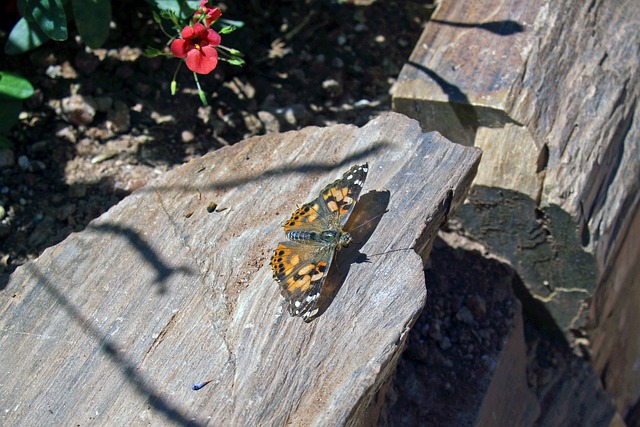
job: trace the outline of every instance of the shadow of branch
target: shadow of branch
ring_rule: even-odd
[[[150,405],[172,422],[184,426],[198,426],[197,422],[183,414],[174,406],[151,387],[146,379],[140,374],[137,366],[120,353],[116,347],[91,321],[82,311],[78,308],[57,288],[40,272],[35,263],[28,263],[24,268],[38,281],[38,285],[46,290],[66,312],[70,318],[76,321],[85,332],[96,340],[101,350],[121,371],[140,394],[146,397]]]
[[[352,214],[344,229],[351,234],[353,240],[350,246],[337,253],[334,261],[335,267],[331,269],[323,286],[317,303],[318,311],[315,316],[308,319],[308,323],[322,315],[330,306],[344,283],[349,272],[351,264],[368,262],[368,257],[359,251],[369,239],[377,227],[386,211],[390,198],[390,191],[374,191],[369,192],[362,196],[356,205]]]
[[[109,233],[124,236],[133,247],[138,251],[145,261],[155,269],[156,273],[154,282],[159,284],[158,292],[165,293],[166,289],[165,283],[168,278],[174,274],[179,273],[184,273],[190,275],[194,274],[190,268],[186,267],[171,267],[166,263],[159,256],[142,237],[139,233],[132,229],[118,224],[108,223],[96,224],[90,224],[87,230],[92,230],[101,233]]]

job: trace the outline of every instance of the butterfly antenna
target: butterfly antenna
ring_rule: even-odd
[[[367,257],[372,257],[377,256],[384,255],[395,252],[404,252],[409,250],[413,250],[413,248],[409,248],[411,247],[408,248],[392,249],[382,252],[371,254],[367,254]]]
[[[363,226],[380,217],[389,211],[387,210],[385,210],[385,211],[373,217],[368,220],[349,230],[351,232]]]

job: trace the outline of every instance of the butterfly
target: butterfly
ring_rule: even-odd
[[[352,166],[341,178],[326,186],[320,193],[316,199],[299,207],[284,225],[285,234],[288,240],[279,243],[271,259],[273,277],[281,286],[281,293],[289,305],[288,310],[291,316],[302,316],[306,322],[318,313],[317,302],[331,264],[337,251],[349,245],[353,238],[343,229],[358,199],[368,173],[368,164]]]

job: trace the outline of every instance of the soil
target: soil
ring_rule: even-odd
[[[169,39],[153,21],[145,2],[112,5],[114,26],[103,49],[89,50],[72,35],[67,42],[50,42],[29,54],[2,58],[3,69],[21,74],[32,82],[37,93],[27,101],[19,124],[8,135],[15,145],[10,150],[0,149],[0,287],[4,287],[12,271],[75,231],[79,231],[113,205],[160,174],[196,157],[255,135],[298,129],[310,125],[325,126],[337,123],[364,125],[380,112],[391,110],[389,90],[409,55],[433,9],[423,1],[330,2],[290,1],[267,3],[257,1],[219,3],[225,18],[243,21],[245,27],[223,37],[223,45],[242,51],[247,64],[241,68],[223,62],[209,75],[199,77],[200,85],[208,96],[208,107],[200,104],[192,74],[183,65],[178,73],[178,94],[170,96],[170,82],[180,60],[170,57],[146,58],[144,52],[148,47],[163,48]],[[8,21],[0,34],[3,47],[13,22]]]

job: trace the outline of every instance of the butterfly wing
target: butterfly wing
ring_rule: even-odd
[[[281,285],[281,293],[289,304],[289,312],[291,316],[304,316],[308,312],[314,309],[331,263],[335,249],[327,246],[302,242],[287,241],[279,243],[271,259],[271,265],[274,279]]]
[[[368,163],[362,165],[356,165],[349,169],[341,178],[326,186],[315,200],[304,205],[297,209],[289,220],[284,225],[285,233],[291,231],[321,231],[340,228],[346,223],[358,199],[368,172]]]
[[[342,228],[346,223],[350,215],[354,208],[363,187],[368,171],[368,163],[361,165],[356,165],[349,169],[341,178],[326,186],[321,192],[317,200],[319,202],[320,208],[325,210],[329,216],[329,221],[331,225],[337,228]]]
[[[280,242],[271,259],[273,277],[280,285],[282,294],[289,304],[289,313],[293,316],[301,316],[306,320],[312,316],[311,312],[315,309],[323,284],[326,278],[337,247],[336,245],[310,239],[303,241],[290,241]],[[316,199],[298,208],[284,225],[285,233],[297,231],[304,232],[341,231],[353,209],[362,189],[368,170],[368,164],[363,165],[357,165],[348,170],[341,178],[326,186]]]
[[[314,200],[301,206],[292,214],[291,218],[284,223],[284,229],[285,233],[292,231],[311,231],[320,232],[328,229],[330,225],[328,221],[329,218],[325,212],[326,207],[319,197]]]

